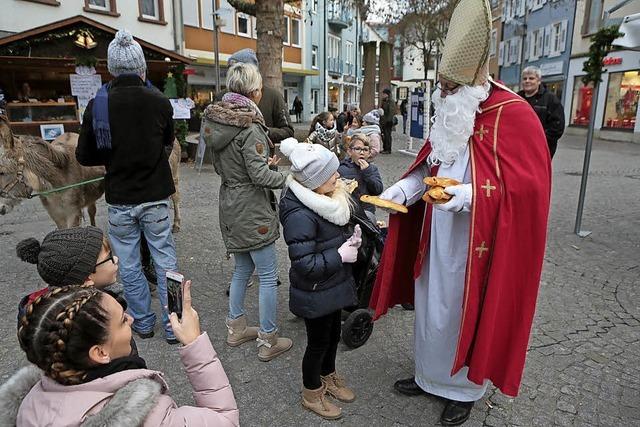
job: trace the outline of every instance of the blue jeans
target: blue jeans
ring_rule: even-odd
[[[262,248],[248,252],[234,254],[235,266],[231,282],[229,297],[229,319],[236,319],[245,314],[244,307],[244,300],[248,282],[254,270],[256,271],[260,281],[259,296],[260,332],[269,333],[276,331],[277,291],[277,264],[275,242]]]
[[[151,296],[148,284],[142,270],[140,248],[141,233],[143,232],[148,244],[157,276],[157,291],[162,309],[162,320],[165,331],[166,338],[175,338],[172,329],[168,325],[169,317],[165,308],[168,304],[167,297],[166,270],[177,271],[177,260],[174,240],[171,231],[169,200],[163,200],[135,205],[108,205],[109,235],[113,251],[119,257],[119,274],[124,287],[124,295],[128,305],[127,310],[134,320],[132,325],[135,332],[146,333],[153,331],[157,315],[151,310]]]

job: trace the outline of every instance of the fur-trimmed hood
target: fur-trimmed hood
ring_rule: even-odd
[[[214,151],[221,151],[235,139],[242,140],[245,133],[257,127],[262,129],[262,133],[266,134],[267,129],[264,124],[264,119],[261,114],[248,106],[240,105],[222,101],[207,106],[204,113],[205,120],[204,125],[204,136],[210,141]]]
[[[134,426],[141,425],[150,412],[156,405],[161,394],[167,390],[166,384],[158,372],[147,370],[126,371],[119,374],[120,378],[113,382],[109,379],[100,379],[76,386],[63,386],[44,376],[41,370],[32,365],[22,368],[0,387],[0,426],[16,426],[19,410],[24,400],[25,405],[21,415],[21,424],[25,422],[37,423],[37,412],[60,411],[61,416],[68,421],[85,419],[81,425],[87,427],[110,426]],[[73,405],[50,407],[46,394],[59,394],[64,388],[65,393],[77,393],[77,398],[70,397],[67,401]],[[32,393],[40,396],[37,400],[27,397]],[[62,402],[54,397],[49,403]]]
[[[338,226],[343,226],[348,223],[351,215],[351,206],[348,192],[344,188],[344,183],[340,180],[337,181],[337,191],[334,191],[331,197],[319,194],[305,187],[299,183],[291,175],[287,178],[286,191],[292,191],[301,203],[324,219]]]

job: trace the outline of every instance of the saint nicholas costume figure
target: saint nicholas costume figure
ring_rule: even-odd
[[[398,303],[415,303],[415,377],[395,382],[396,391],[407,395],[428,394],[443,397],[447,401],[440,420],[442,425],[459,425],[467,420],[474,403],[484,395],[490,382],[510,397],[518,394],[535,307],[544,255],[551,186],[551,164],[544,131],[534,111],[526,101],[510,90],[489,78],[488,69],[491,23],[489,0],[460,0],[452,14],[439,71],[439,86],[433,94],[435,116],[429,138],[404,176],[382,194],[381,198],[408,206],[409,214],[396,213],[390,216],[389,231],[370,304],[377,319]],[[452,198],[445,204],[425,203],[422,196],[428,188],[423,180],[430,176],[453,178],[462,184],[444,188]]]

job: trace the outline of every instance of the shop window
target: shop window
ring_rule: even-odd
[[[119,16],[116,9],[116,0],[85,0],[85,5],[83,9],[84,11],[88,12],[104,14],[115,16]]]
[[[300,31],[300,25],[301,21],[298,19],[291,19],[291,45],[296,47],[300,47],[301,43],[300,40],[301,36]]]
[[[398,93],[398,99],[403,100],[408,98],[408,88],[406,87],[400,87]]]
[[[154,23],[161,24],[165,25],[167,23],[164,20],[164,13],[163,0],[138,0],[139,8],[139,15],[138,20],[144,22]]]
[[[241,36],[247,37],[251,37],[250,28],[250,18],[248,15],[242,14],[238,13],[240,14],[237,14],[237,34]]]
[[[593,93],[593,89],[592,85],[585,87],[581,76],[576,76],[574,81],[573,94],[572,93],[571,125],[580,126],[587,126],[589,122],[591,108]]]
[[[640,92],[640,70],[615,73],[609,73],[609,82],[606,101],[604,117],[602,127],[620,129],[633,130],[635,126]]]
[[[548,91],[554,94],[557,98],[557,99],[562,100],[562,98],[564,87],[564,82],[562,81],[558,81],[554,82],[544,82],[545,85]]]

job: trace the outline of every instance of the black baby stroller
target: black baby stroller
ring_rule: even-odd
[[[373,316],[369,308],[369,302],[375,281],[378,267],[384,243],[383,231],[369,218],[361,207],[357,204],[349,225],[353,228],[356,224],[360,225],[362,232],[362,244],[359,250],[357,261],[352,266],[358,299],[358,304],[343,311],[342,340],[349,348],[357,348],[363,345],[369,338],[373,329]]]

